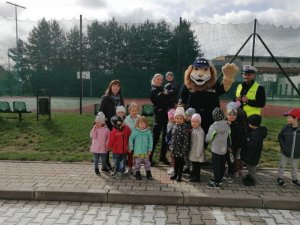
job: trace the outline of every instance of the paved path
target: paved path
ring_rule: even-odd
[[[276,183],[276,170],[258,170],[258,178],[259,184],[254,187],[246,187],[242,185],[241,178],[237,178],[233,184],[223,184],[221,189],[217,190],[207,188],[206,184],[212,176],[211,171],[206,169],[202,170],[202,183],[190,183],[185,179],[180,183],[175,181],[171,181],[166,173],[167,167],[154,167],[152,171],[154,177],[153,181],[146,181],[144,170],[142,171],[143,179],[137,182],[133,176],[127,176],[120,180],[116,180],[109,175],[102,173],[100,177],[95,175],[92,164],[64,163],[11,162],[5,161],[0,161],[0,199],[34,200],[41,201],[80,201],[108,203],[146,204],[173,205],[238,207],[285,209],[293,209],[300,210],[300,188],[296,187],[290,183],[290,179],[287,178],[288,185],[285,187],[279,187]],[[289,177],[289,171],[285,172]]]
[[[4,200],[0,200],[0,224],[5,225],[19,224],[37,225],[42,224],[61,225],[65,224],[70,225],[77,224],[114,225],[183,225],[192,224],[196,225],[205,224],[232,224],[236,225],[241,224],[271,225],[280,224],[284,224],[299,225],[300,215],[300,211],[239,208],[204,207],[188,206],[177,206],[145,205],[114,204],[104,203],[57,202],[48,202],[42,201],[40,202]]]

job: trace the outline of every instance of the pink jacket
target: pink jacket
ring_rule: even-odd
[[[90,137],[92,138],[92,142],[91,146],[90,151],[94,153],[107,153],[107,147],[110,131],[107,127],[108,126],[102,126],[104,127],[97,128],[93,128],[90,133]]]

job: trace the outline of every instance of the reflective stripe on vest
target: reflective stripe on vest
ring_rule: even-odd
[[[261,108],[255,107],[250,106],[246,104],[243,105],[243,110],[246,112],[247,116],[247,117],[251,115],[256,114],[260,115],[261,113]],[[249,100],[256,100],[256,95],[259,85],[257,82],[254,82],[250,89],[248,91],[246,95]],[[239,84],[236,91],[236,97],[239,97],[242,89],[242,84]]]

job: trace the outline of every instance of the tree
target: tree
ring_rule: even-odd
[[[181,24],[181,32],[180,29],[180,25],[176,26],[173,32],[172,39],[169,44],[169,63],[176,62],[177,62],[177,72],[179,75],[184,73],[185,69],[189,65],[194,61],[197,56],[203,56],[203,54],[200,47],[201,47],[199,43],[197,42],[196,37],[191,29],[191,25],[187,20],[183,20]],[[178,59],[178,54],[179,56],[179,62]]]

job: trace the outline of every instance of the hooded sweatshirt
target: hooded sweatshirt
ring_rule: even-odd
[[[227,122],[228,121],[222,120],[221,121],[217,121],[212,124],[209,128],[208,132],[205,138],[205,142],[207,143],[211,143],[211,151],[219,155],[224,155],[227,153],[227,149],[228,145],[231,145],[230,132],[230,127]]]

